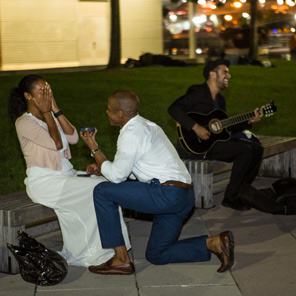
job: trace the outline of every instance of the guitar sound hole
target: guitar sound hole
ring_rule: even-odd
[[[209,123],[209,128],[212,133],[217,134],[221,133],[222,129],[221,123],[220,121],[216,119],[212,119]]]

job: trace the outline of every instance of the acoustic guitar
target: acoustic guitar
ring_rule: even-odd
[[[196,134],[193,130],[189,131],[185,129],[177,122],[177,129],[179,140],[185,150],[194,154],[203,154],[210,150],[216,142],[221,141],[228,141],[231,137],[231,133],[227,129],[227,128],[247,121],[255,116],[254,111],[236,116],[230,118],[224,111],[216,109],[205,115],[195,112],[188,112],[187,115],[200,125],[208,129],[211,133],[209,140],[203,140],[199,137]],[[272,116],[276,112],[277,108],[272,101],[269,105],[264,106],[260,109],[264,116],[267,117]]]

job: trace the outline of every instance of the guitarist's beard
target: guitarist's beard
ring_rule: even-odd
[[[218,85],[218,86],[220,89],[221,90],[228,88],[228,80],[230,79],[225,78],[221,78],[218,74],[216,80],[216,81]]]

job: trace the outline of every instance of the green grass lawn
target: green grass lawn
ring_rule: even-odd
[[[140,114],[161,126],[167,134],[171,141],[175,143],[177,138],[174,120],[167,114],[167,108],[173,101],[186,92],[187,88],[193,84],[203,83],[202,73],[203,65],[197,65],[183,68],[171,67],[154,67],[83,72],[47,74],[42,75],[51,85],[58,105],[77,128],[95,126],[98,130],[97,141],[107,157],[112,161],[116,148],[116,141],[118,133],[118,128],[109,126],[106,113],[106,107],[107,99],[113,91],[121,89],[129,89],[138,94],[141,103]],[[267,104],[273,99],[278,109],[276,115],[272,117],[263,119],[253,127],[254,134],[288,136],[295,136],[295,77],[296,61],[273,60],[274,67],[264,67],[245,65],[234,65],[230,67],[231,77],[228,90],[222,91],[226,98],[229,116],[245,113]],[[25,165],[15,131],[14,125],[9,122],[7,115],[7,100],[10,89],[18,83],[22,76],[0,76],[1,122],[2,140],[0,144],[1,151],[0,194],[24,190]],[[73,158],[72,163],[76,169],[82,169],[92,161],[89,151],[81,141],[71,148]]]

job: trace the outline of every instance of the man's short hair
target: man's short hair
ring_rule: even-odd
[[[116,109],[121,110],[128,116],[132,116],[136,115],[139,111],[139,100],[137,95],[131,91],[127,90],[117,90],[110,96],[115,99],[116,99],[115,105]]]
[[[224,65],[228,67],[230,67],[230,61],[226,59],[218,59],[220,60],[211,61],[207,63],[203,71],[203,75],[206,80],[209,78],[209,73],[214,70],[214,69],[220,65]]]

